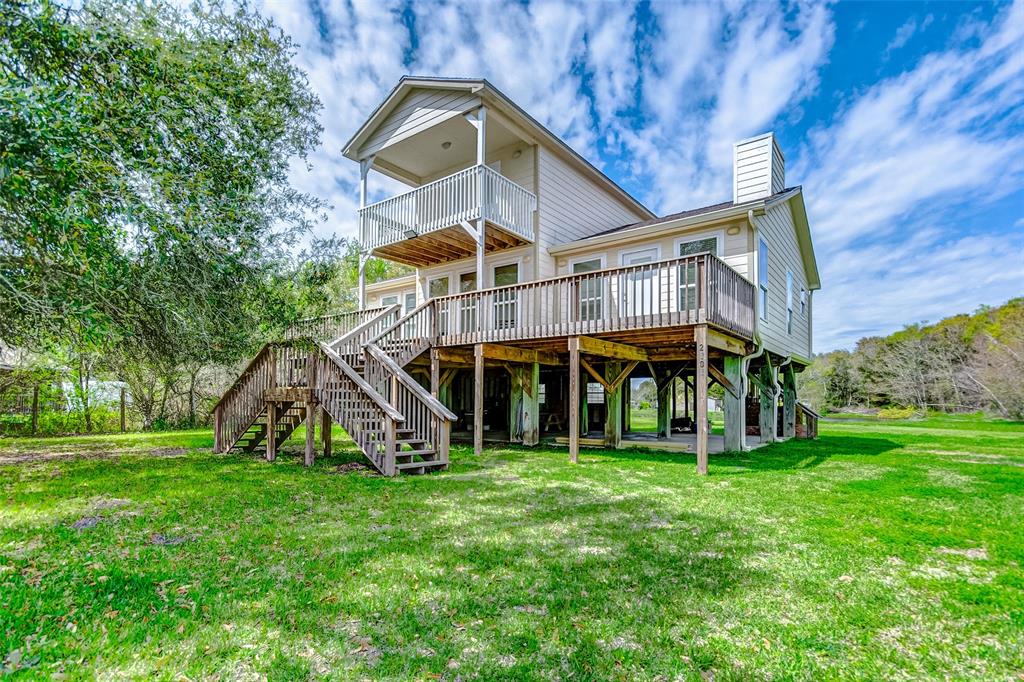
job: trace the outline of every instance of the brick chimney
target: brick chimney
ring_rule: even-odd
[[[785,186],[784,158],[773,133],[770,132],[734,143],[734,204],[765,198],[783,190]]]

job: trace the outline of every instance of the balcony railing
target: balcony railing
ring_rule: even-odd
[[[535,339],[671,327],[706,323],[744,339],[753,339],[755,287],[716,256],[706,253],[642,265],[621,267],[436,298],[424,304],[392,326],[382,347],[404,350],[417,344],[414,354],[431,345],[455,345]]]
[[[536,196],[487,166],[476,165],[404,193],[370,205],[360,209],[360,239],[365,249],[372,250],[418,236],[482,218],[528,241],[534,241],[533,213],[536,209]]]

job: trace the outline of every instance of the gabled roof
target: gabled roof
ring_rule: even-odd
[[[476,93],[489,106],[495,107],[503,114],[544,143],[583,173],[639,212],[652,218],[656,217],[654,213],[612,180],[485,79],[428,77],[412,76],[403,76],[381,104],[376,108],[343,148],[343,155],[358,162],[360,149],[377,128],[411,91],[418,88],[460,90]]]

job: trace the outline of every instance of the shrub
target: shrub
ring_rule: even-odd
[[[912,407],[887,407],[878,411],[877,418],[883,420],[899,420],[910,419],[918,416],[917,410]]]

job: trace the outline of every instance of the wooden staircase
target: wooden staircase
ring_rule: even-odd
[[[278,447],[291,436],[297,426],[305,421],[315,427],[320,409],[342,426],[377,470],[386,475],[426,473],[447,468],[450,427],[456,417],[402,368],[425,348],[431,347],[429,335],[407,340],[406,335],[422,332],[422,322],[414,319],[424,307],[398,320],[398,305],[366,318],[329,343],[300,339],[265,345],[215,407],[215,452],[253,452],[262,444],[267,447],[268,459],[273,459]],[[274,413],[274,444],[267,443],[271,409]],[[307,440],[307,463],[312,463],[312,437]],[[394,351],[394,357],[376,342]]]
[[[307,410],[305,405],[292,402],[287,402],[279,405],[276,427],[275,450],[288,440],[297,427],[307,419]],[[250,453],[256,450],[259,445],[265,443],[268,427],[268,412],[265,407],[251,425],[232,446],[230,450]]]

